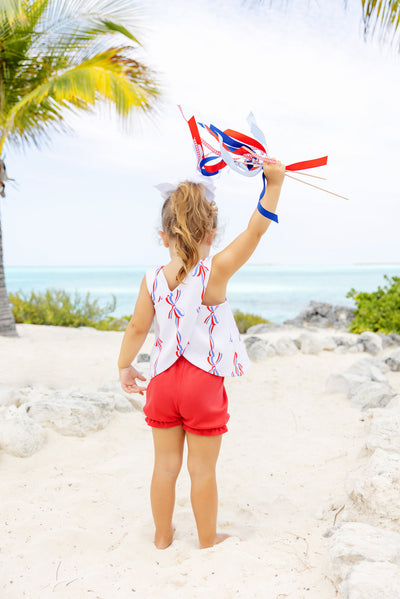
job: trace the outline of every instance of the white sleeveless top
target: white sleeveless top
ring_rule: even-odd
[[[150,378],[161,373],[168,368],[182,355],[191,363],[212,374],[219,376],[240,376],[246,373],[250,366],[250,362],[231,310],[227,300],[215,306],[205,306],[202,302],[210,274],[212,257],[199,261],[182,282],[171,292],[163,271],[163,266],[147,269],[146,276],[147,287],[155,308],[155,340],[150,359]]]

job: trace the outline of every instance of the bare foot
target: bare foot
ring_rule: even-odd
[[[156,530],[154,541],[154,543],[157,549],[165,549],[171,545],[173,540],[173,536],[176,529],[175,526],[171,526],[171,530],[169,534],[167,535],[162,535],[157,533],[157,531]]]
[[[210,544],[200,544],[200,549],[208,548],[213,546],[222,542],[226,539],[233,536],[225,533],[217,533],[215,537],[214,542]]]

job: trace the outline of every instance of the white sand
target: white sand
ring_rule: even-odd
[[[143,598],[272,599],[328,599],[336,597],[322,535],[333,523],[336,512],[347,500],[343,484],[349,470],[355,468],[365,437],[363,416],[342,394],[325,394],[325,381],[331,372],[344,370],[364,355],[323,351],[318,355],[297,354],[289,357],[274,357],[253,365],[249,374],[241,379],[225,380],[230,402],[229,432],[224,437],[218,466],[219,530],[235,536],[213,548],[200,551],[189,499],[189,482],[185,466],[178,481],[175,518],[176,536],[172,546],[163,552],[154,548],[149,492],[153,455],[151,433],[140,410],[129,413],[114,412],[111,423],[104,429],[82,438],[62,436],[49,428],[46,446],[29,458],[17,458],[0,451],[2,529],[0,556],[0,599],[44,599],[51,597],[107,599]],[[19,338],[0,337],[0,388],[19,388],[27,385],[96,391],[103,384],[118,380],[117,361],[123,333],[33,325],[17,325]],[[152,340],[150,336],[144,349],[150,350]]]

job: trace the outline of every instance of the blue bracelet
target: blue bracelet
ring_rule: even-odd
[[[261,201],[259,200],[257,207],[258,210],[261,215],[265,217],[278,223],[278,216],[274,213],[267,210],[261,205]]]

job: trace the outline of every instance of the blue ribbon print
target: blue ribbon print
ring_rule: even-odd
[[[215,309],[211,306],[207,306],[207,308],[210,313],[207,317],[204,322],[207,324],[209,321],[209,333],[210,349],[209,354],[207,360],[211,367],[208,373],[219,375],[216,365],[221,361],[223,354],[219,351],[217,357],[214,351],[215,345],[212,335],[215,327],[219,322],[215,314]]]
[[[160,337],[158,337],[155,343],[155,349],[156,347],[159,351],[157,358],[154,365],[154,373],[152,374],[156,375],[157,373],[157,367],[159,358],[161,353],[163,341],[162,340]]]
[[[192,276],[193,276],[201,277],[202,287],[201,299],[202,301],[204,296],[205,290],[205,279],[206,273],[209,269],[205,266],[203,262],[202,261],[198,263]]]
[[[183,351],[183,348],[181,344],[182,339],[181,335],[179,331],[179,324],[180,318],[184,316],[183,311],[178,308],[176,304],[179,299],[181,295],[181,290],[177,290],[174,299],[172,291],[166,298],[167,303],[171,306],[168,316],[169,319],[175,318],[176,331],[177,347],[176,354],[178,357],[182,355]]]

